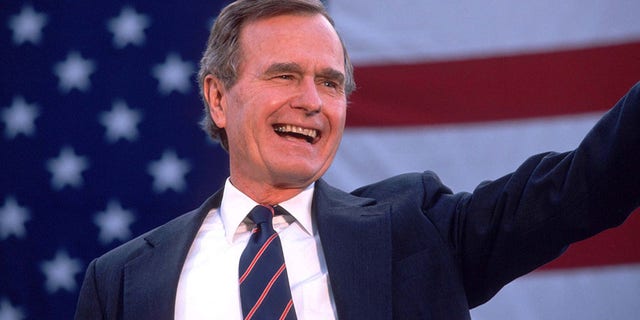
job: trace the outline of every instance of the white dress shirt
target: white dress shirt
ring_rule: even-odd
[[[253,224],[246,216],[257,203],[234,187],[227,178],[220,208],[211,209],[204,221],[190,249],[181,273],[178,285],[175,306],[175,319],[242,319],[238,279],[238,265],[240,256],[248,241]],[[293,301],[298,319],[337,319],[336,312],[321,244],[311,213],[311,205],[314,188],[313,184],[297,196],[280,204],[292,216],[276,216],[273,220],[273,225],[281,240]]]

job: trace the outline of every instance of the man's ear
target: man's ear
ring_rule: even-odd
[[[210,74],[204,78],[203,91],[204,97],[209,107],[209,113],[217,127],[222,128],[226,127],[226,113],[225,88],[221,81],[216,77]]]

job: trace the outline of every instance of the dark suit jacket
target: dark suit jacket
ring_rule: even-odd
[[[531,157],[513,173],[491,182],[482,183],[473,193],[451,193],[432,172],[401,175],[348,193],[333,188],[321,180],[316,185],[312,210],[320,234],[338,314],[341,319],[469,319],[469,309],[487,301],[506,283],[557,257],[569,244],[621,223],[640,202],[640,86],[636,85],[595,127],[576,150],[568,153],[547,153]],[[93,261],[88,268],[78,304],[76,319],[169,319],[173,317],[177,283],[187,252],[207,212],[220,204],[220,191],[199,208],[137,238]]]

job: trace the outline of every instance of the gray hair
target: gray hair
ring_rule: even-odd
[[[322,3],[317,0],[238,0],[225,7],[218,16],[210,33],[206,49],[200,62],[200,69],[198,73],[198,82],[201,96],[204,103],[204,115],[200,124],[203,129],[213,140],[219,140],[224,148],[228,151],[228,142],[224,128],[219,128],[214,122],[209,113],[209,106],[204,96],[204,79],[210,74],[218,78],[226,88],[230,88],[236,83],[241,56],[241,50],[239,42],[239,36],[244,25],[255,20],[288,14],[297,14],[306,15],[319,14],[323,16],[335,27],[334,23]],[[342,39],[340,39],[344,54],[345,76],[345,93],[347,97],[355,90],[355,83],[353,73],[353,67]]]

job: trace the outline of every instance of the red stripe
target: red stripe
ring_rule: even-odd
[[[256,311],[264,300],[266,296],[275,282],[280,276],[285,269],[286,267],[284,263],[281,266],[271,279],[261,294],[256,303],[250,311],[245,318],[245,320],[247,320],[251,319]]]
[[[261,256],[270,244],[278,235],[279,234],[275,233],[274,234],[270,236],[257,253],[248,267],[240,278],[239,280],[239,284],[242,284],[243,282],[250,273],[253,268]]]
[[[542,270],[557,269],[564,269],[582,267],[592,267],[609,265],[632,264],[636,264],[640,263],[640,220],[640,208],[633,213],[622,226],[602,232],[594,237],[577,243],[572,245],[567,252],[558,259],[544,266]]]
[[[289,300],[288,304],[286,305],[285,309],[279,319],[280,320],[284,320],[287,316],[290,311],[291,307],[292,309],[293,304],[292,300]]]
[[[526,54],[512,56],[449,62],[402,65],[356,67],[355,74],[358,89],[352,96],[347,119],[348,126],[395,126],[488,121],[558,115],[608,109],[640,78],[640,42],[620,45],[548,53]]]

